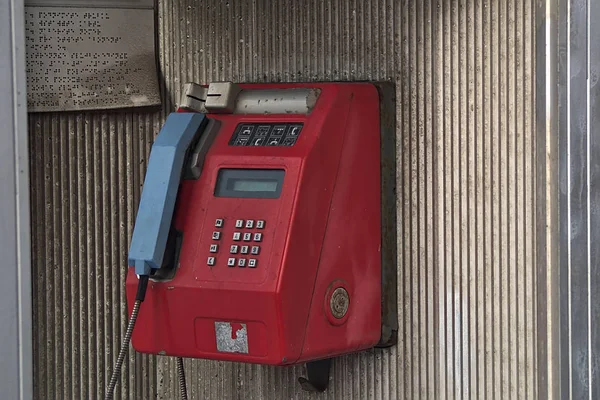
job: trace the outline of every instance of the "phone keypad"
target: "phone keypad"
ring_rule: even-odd
[[[258,256],[262,247],[258,244],[263,240],[263,231],[267,221],[256,219],[237,219],[229,220],[235,227],[234,233],[228,233],[224,236],[222,231],[225,227],[227,220],[224,218],[216,218],[214,224],[214,231],[211,231],[211,240],[219,242],[230,239],[230,243],[222,243],[225,248],[225,252],[228,257],[222,260],[229,268],[257,268],[258,264]],[[222,245],[215,243],[211,243],[208,250],[207,265],[211,267],[219,265],[218,254],[221,250]],[[235,243],[237,242],[248,242],[246,243]]]

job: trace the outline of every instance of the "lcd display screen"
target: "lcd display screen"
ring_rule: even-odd
[[[239,179],[231,179],[229,183],[230,183],[231,187],[229,189],[240,192],[276,192],[278,185],[278,181],[274,180],[261,180]]]
[[[285,171],[281,170],[253,169],[221,169],[219,172],[214,193],[216,197],[253,198],[279,198],[284,179]]]

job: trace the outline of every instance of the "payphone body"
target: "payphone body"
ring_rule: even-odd
[[[382,226],[387,217],[382,208],[382,163],[380,94],[374,85],[364,83],[330,84],[240,85],[241,89],[271,91],[310,88],[318,94],[313,107],[305,113],[276,114],[208,113],[207,118],[219,122],[218,132],[205,157],[202,172],[198,178],[181,180],[172,226],[179,236],[175,273],[165,280],[151,280],[132,338],[133,348],[144,353],[277,365],[287,365],[332,357],[373,347],[382,341]],[[130,312],[136,292],[137,276],[131,267],[127,277],[127,294]]]

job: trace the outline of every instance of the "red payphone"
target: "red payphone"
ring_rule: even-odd
[[[143,307],[139,311],[131,342],[136,350],[145,353],[277,365],[308,363],[308,379],[302,380],[306,389],[323,390],[327,385],[330,357],[396,343],[396,292],[395,143],[394,89],[384,84],[352,83],[281,84],[246,84],[219,83],[208,86],[188,85],[179,112],[205,114],[208,122],[201,124],[199,138],[186,154],[183,177],[177,188],[175,208],[163,261],[150,278]],[[127,275],[127,297],[131,312],[139,280],[132,267]]]

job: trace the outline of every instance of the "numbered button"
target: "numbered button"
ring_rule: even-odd
[[[241,233],[239,232],[234,232],[233,236],[233,240],[235,241],[239,241],[241,238]]]
[[[235,227],[238,228],[243,228],[244,226],[244,220],[236,220]]]
[[[248,267],[253,268],[255,268],[257,265],[257,260],[255,259],[249,259],[248,262]]]
[[[254,226],[254,221],[252,220],[247,220],[245,226],[248,229],[252,229]]]
[[[208,257],[207,264],[207,265],[212,266],[214,266],[216,262],[216,261],[215,257]]]
[[[265,225],[265,221],[263,220],[258,220],[256,223],[256,228],[259,229],[264,229]]]
[[[241,246],[241,254],[248,254],[249,248],[249,246]]]
[[[231,245],[230,249],[230,253],[232,254],[236,254],[238,251],[238,247],[239,249],[238,245]]]
[[[229,258],[227,263],[228,267],[234,267],[236,264],[236,259],[234,258]]]
[[[254,241],[257,242],[261,242],[262,240],[262,233],[255,233],[254,236]]]
[[[214,240],[219,240],[221,235],[221,233],[217,231],[215,231],[214,233],[213,231],[212,238]]]
[[[215,227],[219,228],[223,227],[223,221],[224,223],[223,219],[216,219],[215,223]]]
[[[251,254],[256,255],[258,255],[260,252],[260,247],[258,246],[252,246],[251,253]]]
[[[245,267],[246,265],[246,259],[240,258],[238,261],[238,266],[241,267]]]
[[[243,238],[244,241],[251,241],[252,235],[251,233],[244,233]]]
[[[216,244],[211,244],[210,247],[210,253],[217,253],[218,249],[218,245]]]

